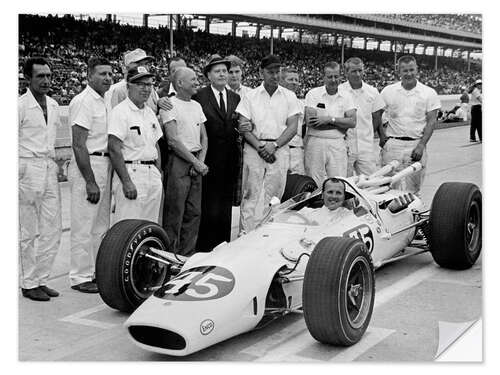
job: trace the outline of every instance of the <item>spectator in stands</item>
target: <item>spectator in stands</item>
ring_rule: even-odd
[[[369,175],[376,171],[376,162],[374,152],[374,131],[380,132],[382,124],[382,115],[385,104],[377,89],[363,81],[364,71],[363,61],[359,58],[355,57],[351,57],[345,62],[344,67],[347,81],[339,85],[339,90],[351,96],[354,102],[356,109],[356,127],[347,130],[348,163],[347,164],[347,176],[352,176],[355,172],[357,175],[362,174]]]
[[[301,100],[297,100],[297,104],[301,111],[298,118],[297,132],[289,143],[290,154],[289,167],[289,172],[303,175],[305,174],[304,163],[304,148],[302,136],[303,131],[304,109],[304,105]],[[295,93],[298,91],[300,83],[298,71],[292,67],[282,67],[280,74],[280,85]]]
[[[51,80],[51,68],[44,58],[29,58],[26,62],[23,73],[28,83],[28,90],[18,99],[19,143],[19,220],[20,282],[23,296],[36,301],[49,301],[51,297],[56,297],[60,294],[47,286],[53,263],[59,249],[62,231],[61,224],[61,205],[60,190],[57,179],[58,167],[54,160],[55,150],[56,128],[60,126],[59,105],[48,96]]]
[[[301,111],[297,104],[296,94],[278,85],[281,61],[277,55],[268,55],[261,60],[260,70],[263,80],[261,85],[247,94],[240,102],[236,110],[239,114],[241,123],[253,122],[254,126],[252,131],[243,132],[246,142],[244,146],[243,157],[242,199],[240,209],[240,232],[246,233],[254,229],[259,220],[262,216],[263,208],[259,203],[262,193],[264,198],[262,203],[266,207],[273,196],[281,198],[285,188],[289,159],[288,143],[297,132],[298,115]]]
[[[88,73],[89,84],[83,91],[72,99],[69,108],[69,122],[72,132],[72,145],[74,156],[74,160],[70,162],[68,173],[71,189],[71,249],[70,253],[71,267],[69,276],[72,289],[86,293],[97,293],[98,289],[95,280],[95,265],[98,249],[105,234],[109,228],[111,197],[111,167],[107,145],[108,133],[107,113],[108,109],[104,97],[112,82],[112,69],[109,60],[97,57],[91,57],[88,62]]]
[[[162,191],[162,184],[158,158],[157,141],[163,134],[155,113],[146,103],[150,97],[153,86],[153,75],[143,65],[127,70],[127,85],[128,97],[113,108],[110,114],[108,130],[108,147],[113,168],[119,177],[113,179],[112,191],[115,197],[116,207],[113,223],[126,219],[140,219],[158,222]]]
[[[471,97],[470,101],[471,109],[471,114],[470,137],[470,142],[476,142],[476,130],[480,141],[482,141],[482,102],[483,98],[482,93],[482,79],[477,79],[469,91]]]
[[[345,139],[347,129],[356,127],[356,111],[352,96],[338,90],[340,75],[340,65],[335,62],[328,62],[324,67],[324,85],[310,90],[306,95],[305,104],[305,120],[308,127],[305,154],[305,170],[307,175],[313,178],[318,186],[328,177],[340,176],[345,177],[347,173],[347,149]]]
[[[388,125],[385,131],[387,139],[382,151],[382,164],[386,165],[395,159],[401,163],[394,173],[398,172],[415,162],[419,161],[423,166],[422,170],[404,179],[397,185],[403,189],[418,194],[425,174],[427,160],[426,145],[432,135],[437,119],[437,113],[441,106],[440,101],[435,90],[421,83],[417,79],[418,69],[415,57],[406,54],[398,59],[398,70],[401,81],[390,85],[383,89],[381,95],[386,104],[386,110],[388,117]]]
[[[212,55],[203,71],[211,84],[199,90],[193,97],[202,107],[206,120],[205,125],[208,141],[208,150],[206,154],[205,163],[209,169],[210,173],[203,177],[202,186],[201,220],[196,250],[204,252],[210,251],[217,245],[225,241],[230,242],[233,195],[233,190],[236,183],[239,170],[240,151],[238,141],[238,117],[235,110],[240,100],[239,95],[227,89],[228,71],[231,67],[231,62],[217,55]]]
[[[180,67],[175,72],[172,78],[177,95],[172,98],[173,109],[169,111],[161,111],[160,116],[169,147],[171,151],[168,157],[166,194],[164,203],[166,215],[163,221],[163,225],[171,242],[172,249],[178,254],[186,256],[192,255],[195,251],[201,215],[202,177],[209,173],[209,169],[205,162],[207,150],[207,134],[205,128],[206,119],[200,104],[191,98],[198,91],[198,80],[194,71],[186,67]]]

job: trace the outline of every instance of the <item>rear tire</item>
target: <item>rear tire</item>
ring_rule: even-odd
[[[436,263],[442,267],[452,269],[461,270],[470,268],[476,261],[480,254],[482,245],[482,194],[476,185],[469,183],[450,182],[441,185],[435,195],[432,204],[429,223],[431,232],[431,253]]]
[[[168,251],[169,241],[164,229],[154,222],[132,219],[118,222],[107,232],[100,246],[96,261],[96,280],[101,298],[109,306],[122,312],[132,312],[147,298],[153,293],[152,288],[163,285],[167,272],[168,265],[144,257],[144,250],[150,246],[164,251]]]
[[[311,177],[297,174],[288,174],[287,177],[285,189],[280,202],[284,202],[293,197],[303,192],[312,192],[316,190],[317,186],[315,182]]]
[[[328,237],[321,240],[316,246],[310,257],[306,268],[303,289],[303,308],[305,320],[308,330],[315,339],[322,343],[345,346],[351,346],[359,341],[368,327],[373,309],[375,290],[374,272],[370,255],[365,245],[360,240],[351,238]]]

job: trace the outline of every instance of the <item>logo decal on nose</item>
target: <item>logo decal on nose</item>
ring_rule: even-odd
[[[213,330],[215,325],[213,321],[211,319],[207,319],[203,321],[202,321],[200,325],[200,332],[202,335],[206,335],[210,334]]]

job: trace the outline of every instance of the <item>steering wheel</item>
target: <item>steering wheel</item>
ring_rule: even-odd
[[[302,214],[296,211],[288,211],[287,214],[291,216],[296,216],[300,218],[304,223],[304,224],[309,225],[313,225],[314,223],[315,222],[311,220],[306,217]]]

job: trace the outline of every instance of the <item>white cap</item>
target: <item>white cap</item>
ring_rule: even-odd
[[[135,63],[145,59],[149,59],[153,60],[155,59],[151,56],[147,55],[145,51],[139,48],[129,52],[124,55],[124,65],[128,67],[131,63]]]

